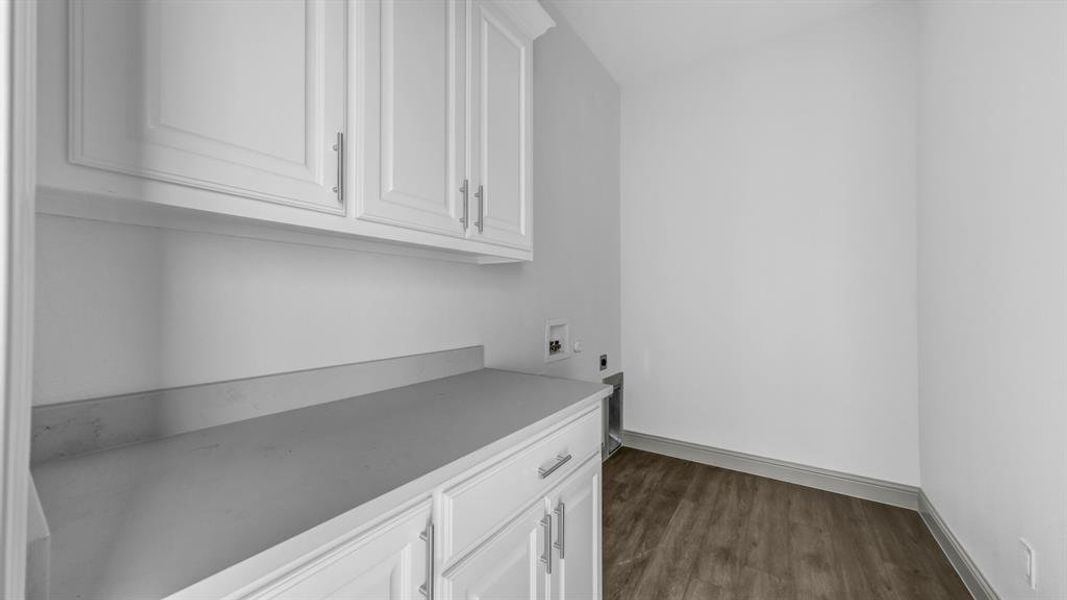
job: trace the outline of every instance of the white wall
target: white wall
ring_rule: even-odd
[[[903,3],[861,11],[636,87],[623,87],[622,198],[623,294],[623,365],[627,378],[626,429],[908,484],[918,484],[916,377],[915,134],[915,7]]]
[[[481,266],[387,256],[54,217],[39,217],[36,343],[36,402],[48,403],[302,369],[485,343],[488,365],[597,381],[614,370],[598,371],[598,354],[608,353],[613,366],[619,359],[619,89],[567,24],[557,17],[559,25],[536,42],[534,83],[536,259],[532,264]],[[550,318],[570,318],[573,337],[584,341],[585,352],[549,366],[543,363],[544,322]]]
[[[1067,598],[1067,371],[1067,235],[1067,5],[1061,2],[927,2],[921,11],[919,266],[921,487],[1002,598]],[[1030,592],[1023,578],[1023,552],[1018,537],[1027,538],[1038,552],[1039,591]]]

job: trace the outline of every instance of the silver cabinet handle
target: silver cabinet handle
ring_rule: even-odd
[[[565,512],[566,510],[564,502],[560,499],[554,511],[557,517],[558,522],[557,531],[557,538],[554,547],[558,550],[560,560],[565,560]]]
[[[552,574],[552,544],[551,540],[552,526],[552,521],[551,516],[546,514],[541,521],[543,529],[543,552],[540,560],[545,566],[546,574]]]
[[[483,233],[484,221],[484,209],[485,201],[484,186],[479,184],[475,197],[478,202],[478,219],[475,224],[479,233]]]
[[[332,149],[337,153],[337,185],[331,189],[337,196],[338,202],[344,203],[344,173],[345,169],[344,150],[344,134],[341,132],[337,132],[336,142]]]
[[[556,462],[551,466],[547,468],[541,467],[537,470],[541,479],[545,479],[562,466],[572,459],[572,454],[567,454],[565,455],[558,455],[556,458]]]
[[[428,600],[432,600],[434,596],[434,583],[435,579],[434,564],[434,541],[435,533],[433,521],[427,524],[426,528],[420,535],[420,539],[426,542],[426,555],[425,580],[424,584],[420,586],[418,591]]]
[[[465,179],[460,189],[463,199],[463,213],[460,221],[466,231],[468,227],[469,219],[469,181]]]

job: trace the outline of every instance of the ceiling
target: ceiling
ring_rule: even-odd
[[[638,83],[657,74],[727,49],[764,41],[873,4],[879,0],[551,0],[554,4],[619,83],[623,85]]]

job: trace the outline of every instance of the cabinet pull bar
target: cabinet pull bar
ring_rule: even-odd
[[[463,199],[463,212],[460,221],[462,224],[465,231],[469,227],[469,181],[465,179],[460,189]]]
[[[426,528],[420,535],[420,539],[426,542],[426,553],[425,582],[418,589],[419,593],[429,600],[433,600],[434,594],[435,571],[434,566],[434,538],[435,534],[434,525],[431,519]]]
[[[543,552],[540,560],[545,566],[545,570],[546,574],[551,575],[552,571],[552,544],[551,540],[552,534],[552,520],[550,515],[546,514],[541,521],[543,529]]]
[[[344,150],[344,135],[341,131],[336,133],[336,142],[332,149],[337,153],[337,185],[331,189],[336,193],[339,204],[344,202],[344,173],[345,169]]]
[[[545,479],[562,466],[572,459],[572,454],[567,454],[565,455],[558,455],[556,458],[556,462],[551,466],[547,468],[543,467],[539,467],[538,472],[541,479]]]
[[[478,202],[478,218],[475,224],[479,233],[483,233],[484,221],[484,209],[485,201],[484,186],[480,184],[476,193],[475,196]]]
[[[558,521],[556,543],[555,541],[554,546],[558,551],[560,560],[565,560],[565,510],[566,510],[564,502],[560,499],[554,511]]]

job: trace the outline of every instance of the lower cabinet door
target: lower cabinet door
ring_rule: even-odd
[[[499,532],[444,573],[442,584],[443,598],[454,600],[539,600],[545,598],[549,576],[547,566],[541,559],[547,555],[551,522],[542,500],[507,525]]]
[[[554,535],[553,550],[558,560],[558,567],[555,571],[551,583],[552,590],[551,597],[555,600],[591,600],[601,598],[601,464],[598,456],[566,479],[549,498],[554,520]]]
[[[429,500],[416,507],[392,518],[340,546],[309,562],[251,597],[259,599],[312,600],[408,600],[423,597],[419,590],[432,575],[427,561],[429,550],[428,544],[433,544],[433,535],[430,527],[431,505]]]

